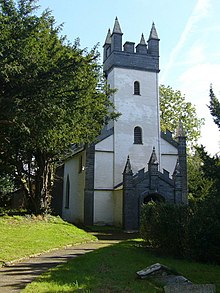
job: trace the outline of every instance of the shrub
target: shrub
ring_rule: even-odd
[[[141,218],[141,229],[140,231],[142,236],[145,240],[147,244],[153,247],[159,248],[162,252],[171,254],[177,256],[184,256],[187,249],[187,228],[188,216],[187,207],[182,205],[175,205],[167,203],[160,203],[160,204],[152,202],[146,205],[143,205],[142,209]]]
[[[187,206],[181,205],[176,205],[165,203],[155,204],[157,203],[150,203],[142,207],[140,232],[147,245],[157,248],[162,252],[170,254],[177,257],[184,257],[201,261],[216,263],[220,264],[220,253],[219,249],[220,237],[220,199],[217,197],[209,197],[202,201]]]
[[[220,263],[220,253],[219,249],[220,237],[220,199],[217,197],[210,197],[194,205],[192,215],[191,213],[188,230],[189,238],[189,245],[190,247],[189,256],[196,260],[208,262]]]

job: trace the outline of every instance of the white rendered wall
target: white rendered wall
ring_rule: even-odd
[[[114,206],[112,192],[113,191],[95,190],[94,195],[94,224],[99,225],[105,224],[112,225],[113,223],[113,214]]]
[[[94,185],[94,189],[113,189],[113,156],[114,158],[113,149],[113,134],[95,145],[95,162]]]
[[[113,153],[111,152],[104,152],[98,151],[100,152],[95,152],[95,176],[94,189],[113,189]]]
[[[113,213],[114,209],[113,196],[113,160],[114,156],[113,151],[113,134],[95,145],[95,158],[94,181],[94,224],[113,224]]]
[[[116,88],[117,90],[113,97],[116,110],[122,114],[114,124],[114,185],[116,185],[122,181],[122,174],[128,154],[130,156],[132,169],[135,174],[139,169],[146,167],[154,146],[155,148],[158,159],[160,161],[160,136],[159,113],[158,82],[156,73],[129,69],[115,68],[109,73],[108,81],[112,88]],[[143,145],[133,143],[134,129],[137,125],[142,128],[143,136]],[[140,95],[134,95],[134,82],[137,81],[140,83]]]
[[[177,148],[176,148],[163,139],[161,137],[161,164],[163,167],[163,169],[167,170],[170,174],[170,176],[172,176],[175,168],[178,156],[178,153]]]
[[[116,226],[122,226],[123,222],[123,218],[122,220],[123,214],[123,190],[121,189],[119,190],[115,190],[113,194],[114,208],[114,223],[112,223]]]
[[[85,171],[79,172],[79,168],[80,156],[82,156],[82,161],[84,165],[85,161],[85,153],[84,151],[65,162],[64,171],[63,202],[63,206],[62,217],[66,220],[74,223],[83,222],[84,216],[84,196],[85,176]],[[70,187],[69,204],[69,208],[65,208],[66,192],[66,185],[67,177],[69,174]]]
[[[95,145],[95,150],[97,151],[101,150],[99,151],[113,151],[113,137],[112,135],[103,140],[99,142]]]

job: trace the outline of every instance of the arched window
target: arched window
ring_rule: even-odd
[[[134,84],[134,95],[140,95],[140,83],[137,81],[135,81]]]
[[[69,173],[67,176],[66,183],[66,187],[65,202],[65,208],[69,209],[67,208],[69,208],[69,204],[70,190],[70,186]]]
[[[137,126],[134,128],[134,144],[142,144],[142,131],[141,127]]]

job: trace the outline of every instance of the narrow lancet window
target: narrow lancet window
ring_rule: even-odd
[[[65,196],[66,194],[65,199],[65,208],[68,209],[69,209],[69,205],[70,191],[70,185],[69,174],[67,175],[66,184],[66,192]]]
[[[140,83],[137,81],[135,81],[134,84],[134,95],[140,95]]]
[[[142,131],[141,127],[137,126],[134,128],[134,144],[142,144]]]

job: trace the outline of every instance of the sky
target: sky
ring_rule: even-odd
[[[202,136],[199,143],[204,145],[207,151],[212,155],[217,154],[220,150],[220,132],[214,123],[207,106],[209,103],[209,90],[211,83],[215,94],[220,99],[220,19],[219,15],[220,7],[220,0],[214,0],[110,0],[39,0],[38,3],[41,7],[39,11],[49,8],[54,16],[58,25],[63,23],[63,28],[62,35],[66,35],[68,40],[73,43],[79,37],[81,48],[85,48],[92,49],[95,45],[99,43],[99,50],[102,54],[102,46],[105,40],[108,29],[112,30],[115,18],[117,15],[123,34],[123,43],[130,41],[139,43],[142,32],[147,41],[153,21],[154,22],[160,39],[160,64],[159,83],[166,86],[170,86],[175,90],[180,90],[187,102],[191,102],[197,108],[197,116],[200,118],[205,118],[205,124],[202,128]]]

